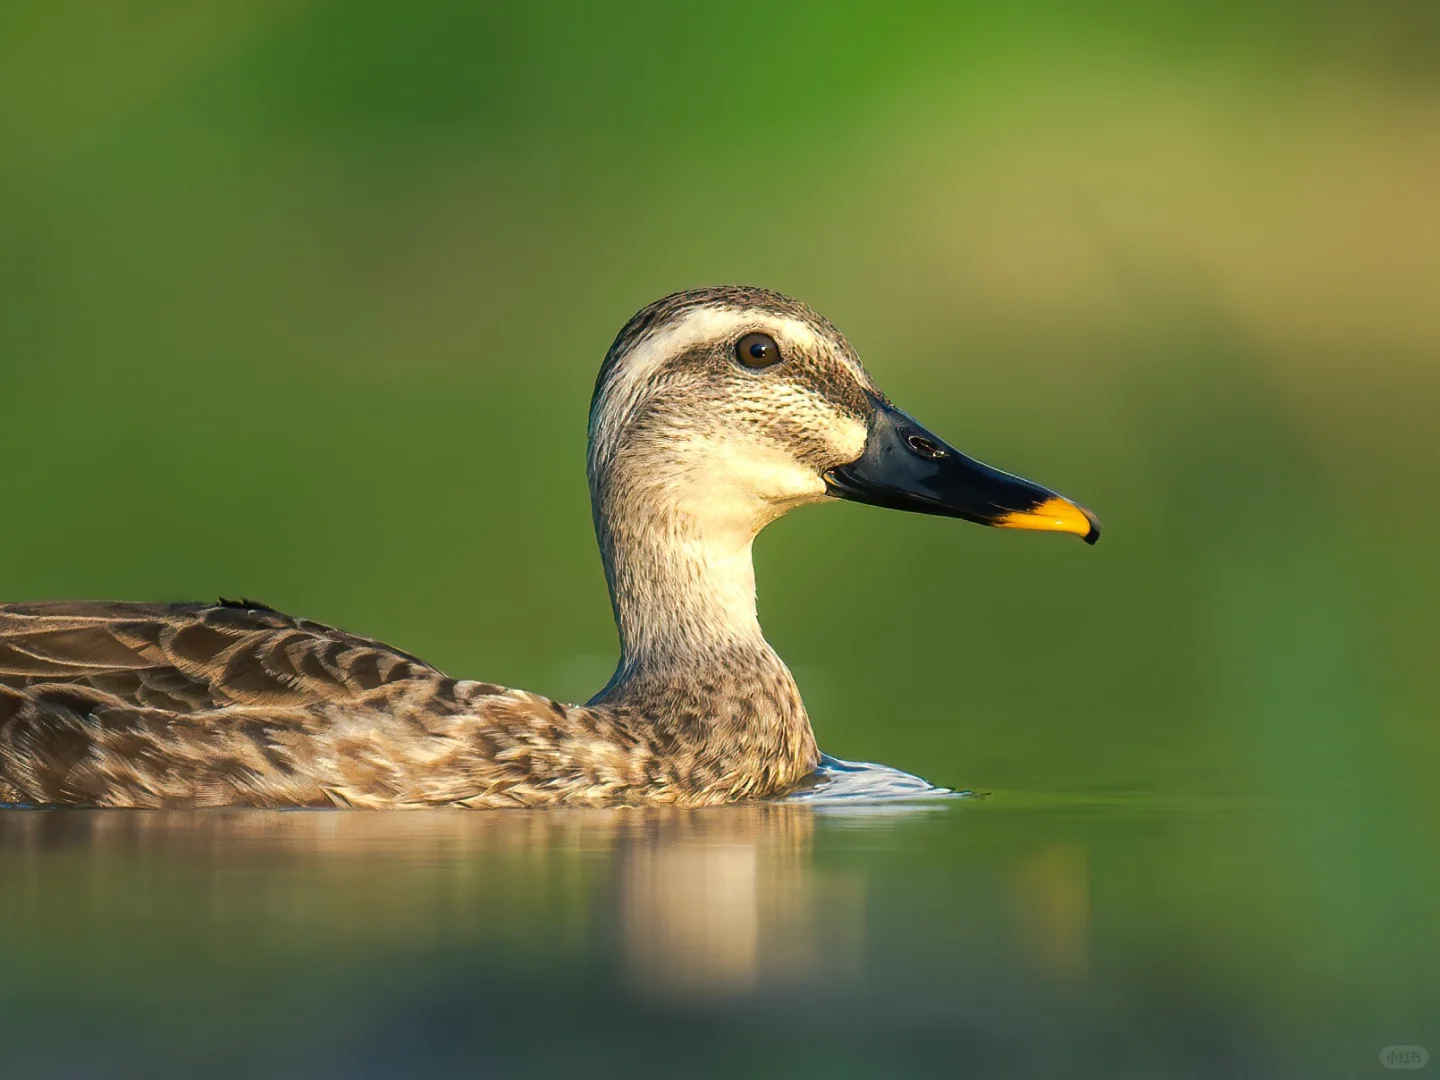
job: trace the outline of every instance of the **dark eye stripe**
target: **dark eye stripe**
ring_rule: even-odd
[[[761,333],[752,333],[744,336],[738,341],[735,348],[736,356],[740,363],[748,368],[757,369],[766,368],[778,363],[782,359],[778,345],[771,336]]]

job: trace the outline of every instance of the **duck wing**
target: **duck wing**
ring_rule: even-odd
[[[570,706],[524,691],[448,677],[406,652],[252,603],[213,604],[55,603],[0,606],[0,804],[138,807],[254,806],[265,807],[336,806],[359,807],[604,805],[639,801],[704,805],[777,789],[764,765],[772,755],[762,746],[754,770],[709,760],[680,734],[659,730],[644,712],[624,706]]]
[[[342,777],[359,765],[341,758],[363,756],[359,749],[385,734],[376,730],[402,700],[415,712],[456,711],[454,682],[417,658],[376,642],[253,603],[212,604],[55,603],[0,605],[0,803],[136,806],[193,805],[327,805],[339,801],[317,776]],[[341,746],[338,725],[359,735]]]
[[[418,658],[377,642],[248,602],[223,601],[212,604],[56,603],[0,605],[0,726],[5,722],[5,697],[59,695],[68,687],[86,697],[101,695],[115,704],[182,714],[235,706],[303,707],[349,701],[397,681],[440,674]]]

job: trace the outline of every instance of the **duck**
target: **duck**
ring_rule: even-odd
[[[619,661],[607,684],[582,705],[445,673],[400,649],[247,600],[206,603],[45,602],[0,604],[0,804],[38,807],[150,808],[508,808],[634,806],[696,807],[780,797],[812,781],[822,756],[794,677],[767,641],[757,616],[752,544],[765,527],[798,506],[842,500],[1014,529],[1069,533],[1095,544],[1101,524],[1087,508],[1052,491],[969,458],[895,406],[877,386],[846,337],[816,310],[781,293],[751,286],[714,286],[673,293],[645,306],[622,327],[600,364],[589,411],[587,469],[592,515],[619,638]]]

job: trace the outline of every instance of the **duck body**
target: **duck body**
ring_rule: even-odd
[[[586,705],[568,705],[531,693],[452,677],[390,646],[247,602],[207,604],[49,603],[0,605],[0,804],[147,808],[210,806],[398,808],[653,804],[700,806],[783,794],[812,775],[820,759],[809,718],[790,672],[765,640],[756,616],[751,543],[765,525],[797,506],[836,497],[1008,526],[1099,534],[1093,516],[1053,493],[965,458],[895,408],[880,393],[839,331],[805,305],[765,289],[720,287],[673,294],[641,310],[621,331],[602,365],[591,407],[589,473],[594,520],[620,638],[621,657],[611,681]]]
[[[394,808],[447,806],[488,808],[639,803],[706,805],[784,791],[814,770],[819,754],[792,682],[753,683],[734,698],[735,717],[766,715],[756,738],[730,740],[712,731],[716,711],[726,707],[704,683],[647,709],[631,704],[574,706],[488,683],[453,679],[400,650],[256,605],[65,603],[0,606],[0,804],[152,808],[220,806]]]

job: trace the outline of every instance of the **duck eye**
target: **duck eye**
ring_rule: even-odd
[[[744,336],[736,343],[736,356],[740,363],[749,368],[758,369],[769,367],[779,362],[781,357],[778,345],[771,336],[761,333],[752,333]]]

